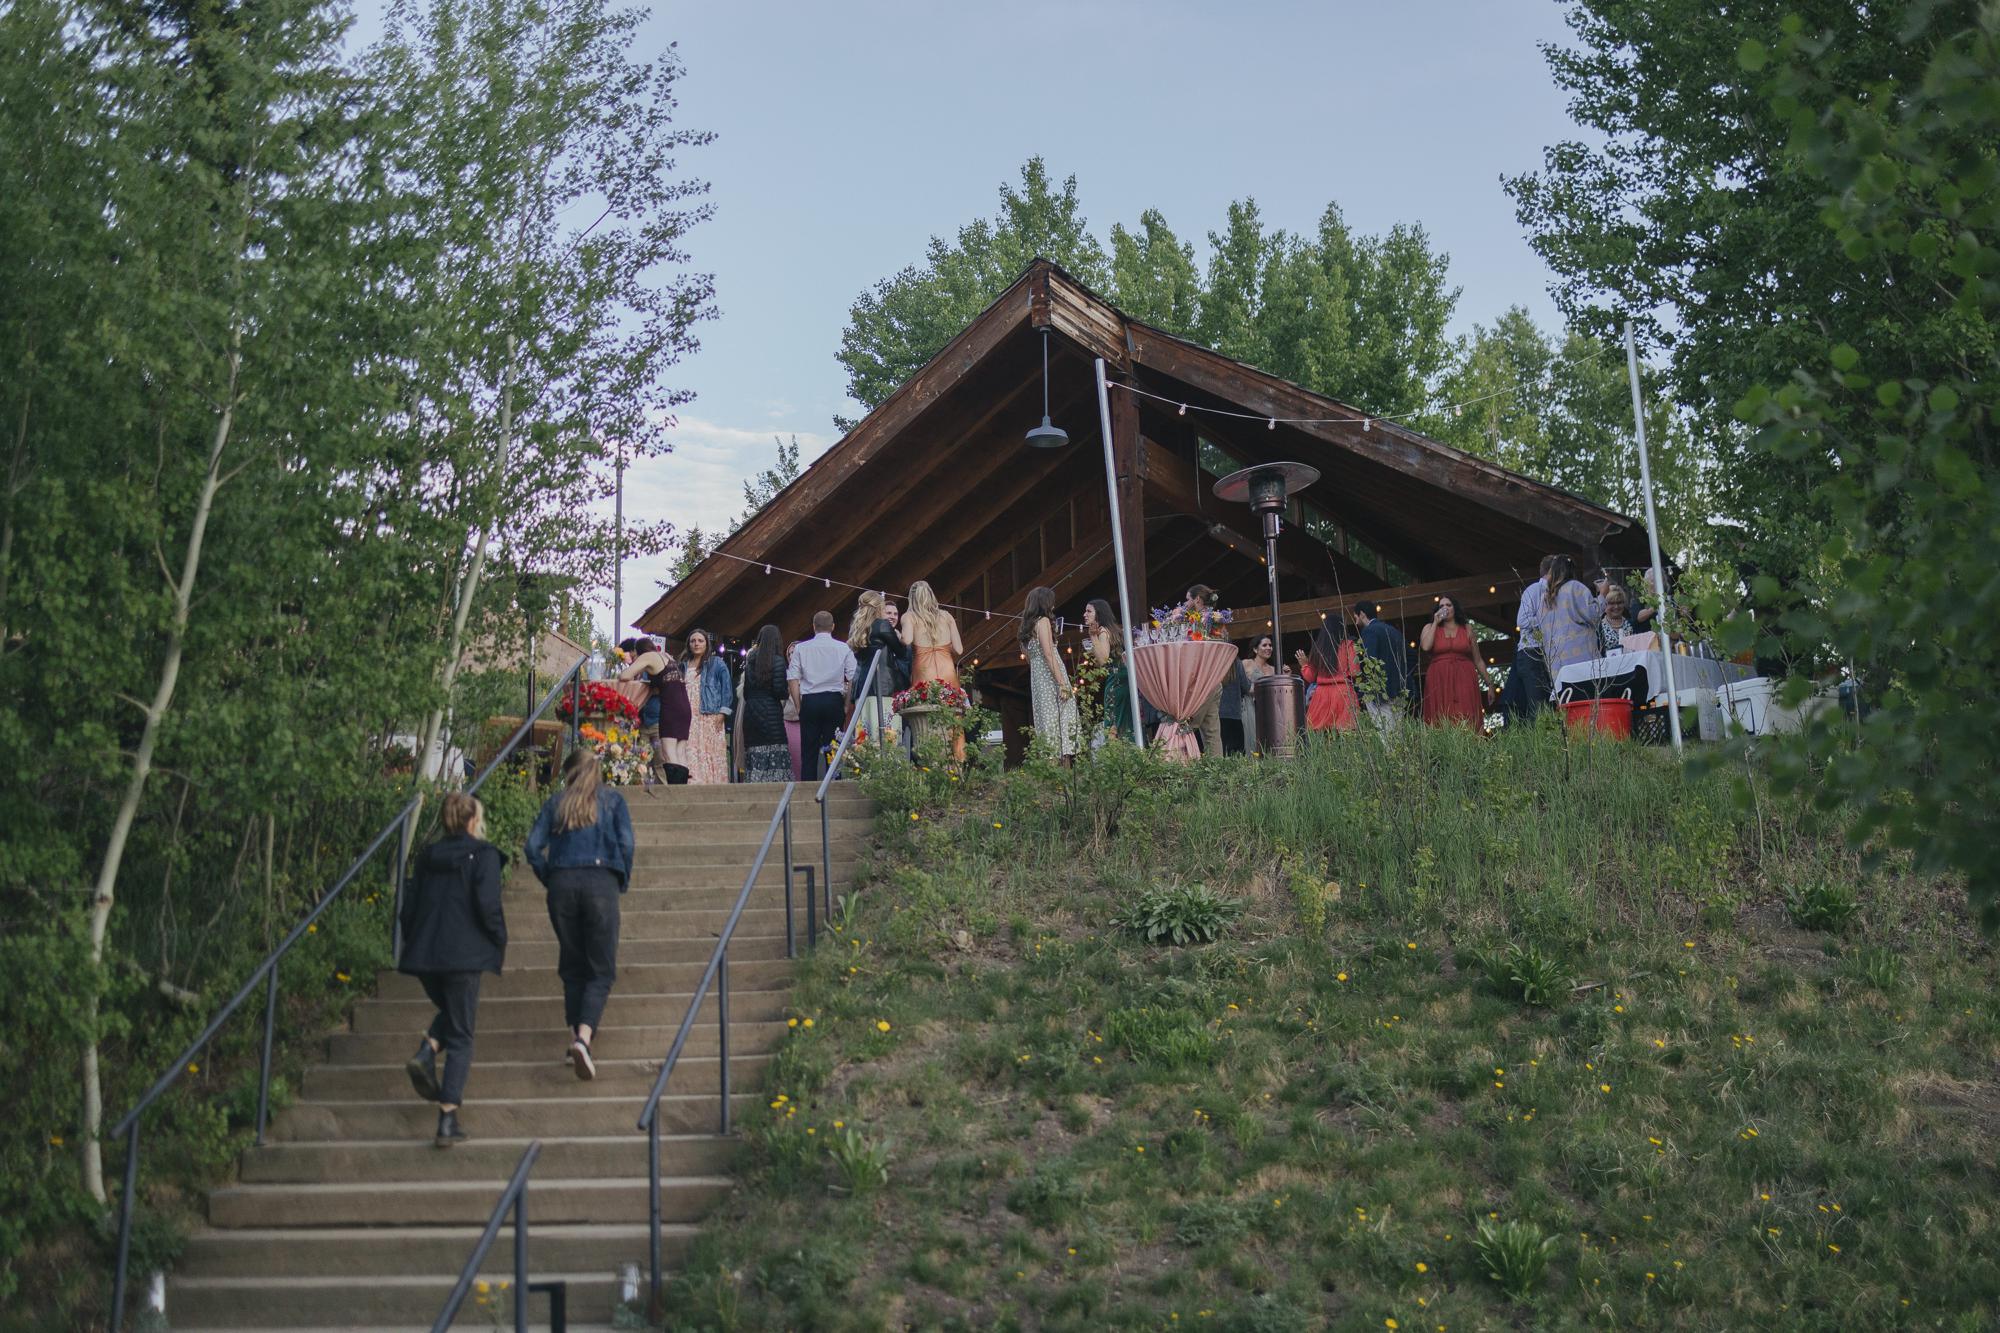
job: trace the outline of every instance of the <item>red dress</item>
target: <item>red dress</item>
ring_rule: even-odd
[[[1357,726],[1360,706],[1354,683],[1359,672],[1357,651],[1352,640],[1342,640],[1336,651],[1336,669],[1331,675],[1322,676],[1309,661],[1302,667],[1301,674],[1305,682],[1318,684],[1307,706],[1307,727],[1313,730],[1352,730]]]
[[[1461,625],[1443,625],[1436,628],[1425,677],[1422,709],[1424,721],[1433,725],[1449,722],[1463,723],[1478,729],[1483,726],[1483,697],[1477,669],[1476,644],[1469,629]]]

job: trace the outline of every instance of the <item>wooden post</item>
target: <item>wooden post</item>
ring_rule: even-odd
[[[1115,390],[1110,396],[1112,427],[1112,451],[1117,477],[1117,499],[1120,511],[1128,594],[1133,615],[1144,617],[1150,610],[1147,587],[1145,482],[1148,472],[1146,453],[1141,441],[1138,400],[1131,394]]]

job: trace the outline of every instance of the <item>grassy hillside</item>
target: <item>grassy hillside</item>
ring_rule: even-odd
[[[2000,1023],[1993,951],[1967,927],[1958,889],[1863,865],[1800,809],[1753,796],[1739,769],[1683,775],[1662,752],[1568,742],[1555,730],[1480,739],[1413,728],[1394,745],[1337,737],[1288,767],[1235,761],[1190,772],[1118,750],[1067,775],[1046,764],[993,781],[886,763],[867,777],[885,806],[875,877],[804,972],[793,1031],[752,1137],[747,1186],[711,1226],[670,1303],[673,1328],[1056,1328],[1060,1329],[1989,1328],[2000,1315],[2000,1248],[1993,1240]],[[1153,921],[1221,921],[1215,943],[1153,944],[1117,921],[1164,888]]]

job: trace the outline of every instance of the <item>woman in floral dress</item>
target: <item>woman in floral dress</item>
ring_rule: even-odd
[[[734,706],[734,693],[729,670],[713,649],[714,640],[704,629],[690,631],[681,663],[692,719],[687,749],[690,784],[724,784],[729,782],[727,725]]]
[[[1025,601],[1020,630],[1021,649],[1028,659],[1032,705],[1036,735],[1053,745],[1064,765],[1072,762],[1077,752],[1079,727],[1078,707],[1071,681],[1054,641],[1054,592],[1049,586],[1031,589]]]

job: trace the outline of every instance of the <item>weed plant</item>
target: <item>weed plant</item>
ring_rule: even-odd
[[[775,1061],[740,1189],[705,1228],[667,1305],[672,1328],[1219,1329],[1990,1328],[2000,1316],[2000,1255],[1990,1243],[2000,1017],[1994,955],[1965,919],[1962,888],[1861,860],[1809,804],[1774,801],[1753,772],[1684,768],[1665,753],[1530,728],[1492,738],[1412,727],[1396,738],[1316,736],[1296,762],[1173,765],[1119,746],[1063,770],[1043,752],[1009,775],[952,773],[935,753],[914,765],[878,764],[866,780],[881,809],[869,876],[838,931],[801,965],[791,1031]],[[1211,943],[1157,943],[1116,925],[1148,900],[1198,885],[1243,907]],[[1801,930],[1787,903],[1809,884],[1835,885],[1855,905],[1838,937]],[[856,1190],[839,1163],[847,1137],[884,1147],[884,1184]]]

